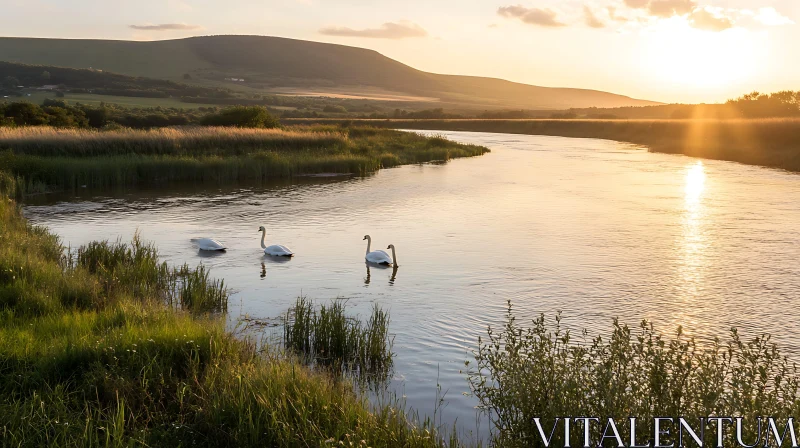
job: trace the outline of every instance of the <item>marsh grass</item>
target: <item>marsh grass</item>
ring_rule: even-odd
[[[540,417],[548,433],[555,418],[567,416],[594,416],[616,419],[624,440],[630,440],[628,426],[620,424],[632,415],[644,423],[637,431],[637,439],[653,441],[652,418],[657,417],[683,417],[697,426],[698,418],[713,416],[743,416],[747,422],[742,439],[750,443],[756,439],[756,417],[774,416],[785,424],[785,419],[800,414],[800,379],[796,366],[783,356],[767,335],[745,342],[734,328],[725,342],[715,339],[708,344],[701,344],[683,335],[680,329],[671,337],[662,336],[644,321],[637,330],[615,322],[610,337],[588,339],[585,333],[578,339],[560,327],[560,315],[549,325],[543,315],[529,323],[517,323],[510,302],[506,322],[500,329],[489,328],[486,339],[479,339],[474,364],[468,363],[469,379],[472,391],[494,424],[493,441],[496,446],[543,446],[532,417]],[[706,430],[707,446],[716,446],[716,428],[711,424]],[[725,446],[736,446],[734,429],[728,428]],[[563,429],[558,429],[554,446],[563,446]],[[662,437],[663,446],[671,442]]]
[[[800,118],[774,118],[770,119],[740,119],[718,120],[696,119],[656,120],[613,120],[579,119],[568,120],[544,119],[494,120],[480,119],[424,120],[349,120],[351,126],[371,126],[384,128],[486,132],[606,139],[645,145],[652,151],[677,154],[779,168],[794,171],[800,171]],[[317,123],[331,127],[337,120],[309,119],[287,119],[286,123],[301,124]]]
[[[328,305],[321,305],[317,308],[312,301],[304,297],[300,297],[294,306],[288,310],[284,318],[284,347],[294,352],[311,365],[324,368],[337,374],[341,373],[370,382],[380,382],[388,376],[392,367],[392,338],[388,330],[390,320],[388,314],[375,304],[368,319],[363,322],[357,317],[348,316],[346,312],[346,302],[342,300],[334,300]]]
[[[441,138],[429,139],[418,135],[383,129],[349,128],[319,126],[291,128],[286,130],[264,130],[217,128],[174,128],[145,131],[128,130],[114,131],[57,130],[50,128],[0,128],[0,164],[8,169],[16,179],[19,193],[34,194],[49,191],[72,191],[82,188],[108,189],[178,182],[225,184],[244,182],[261,182],[307,174],[332,173],[364,175],[380,169],[406,164],[449,160],[453,158],[479,155],[489,150],[478,146],[458,144]]]
[[[214,314],[191,312],[187,309],[217,303],[224,290],[209,279],[207,271],[198,268],[181,287],[187,307],[166,306],[162,293],[169,291],[172,272],[159,263],[155,249],[145,243],[95,243],[68,257],[56,237],[43,228],[29,225],[14,201],[0,195],[0,445],[20,447],[59,446],[109,447],[148,446],[260,446],[289,447],[306,446],[439,447],[445,445],[427,422],[415,424],[407,414],[393,405],[370,407],[346,382],[333,380],[329,375],[312,372],[292,358],[257,352],[256,346],[225,331],[225,320]]]
[[[135,234],[130,244],[119,242],[111,243],[107,241],[92,242],[78,249],[75,256],[67,255],[69,269],[83,268],[100,280],[99,285],[104,291],[104,297],[121,294],[158,300],[170,306],[197,313],[226,311],[229,295],[223,281],[211,279],[207,268],[201,264],[195,270],[186,265],[170,269],[165,262],[160,262],[157,250],[154,245],[142,242],[138,234]]]
[[[2,127],[0,131],[0,148],[11,149],[17,154],[48,157],[91,157],[135,154],[139,155],[186,156],[215,155],[219,156],[244,155],[254,150],[265,149],[278,151],[283,150],[302,150],[326,148],[345,145],[349,142],[347,134],[334,129],[306,130],[254,129],[219,127],[199,127],[159,128],[148,130],[138,130],[125,128],[109,131],[82,129],[63,129],[47,127],[24,127],[18,128]]]

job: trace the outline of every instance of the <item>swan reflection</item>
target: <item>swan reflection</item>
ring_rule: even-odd
[[[366,269],[366,275],[364,279],[364,284],[368,286],[371,282],[371,267],[383,270],[388,269],[390,266],[380,265],[372,263],[365,263]],[[389,279],[389,284],[393,286],[397,276],[398,266],[394,265],[396,266],[391,266],[392,271],[391,275]]]

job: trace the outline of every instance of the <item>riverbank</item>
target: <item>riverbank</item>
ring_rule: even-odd
[[[138,242],[130,244],[94,244],[86,247],[77,258],[65,257],[57,237],[44,228],[29,225],[14,201],[7,199],[14,185],[0,172],[0,406],[0,439],[5,446],[317,446],[326,441],[331,445],[387,447],[402,446],[427,447],[442,446],[428,425],[413,426],[402,410],[389,406],[372,408],[345,383],[322,373],[313,372],[293,359],[257,353],[253,345],[225,331],[223,319],[203,305],[201,298],[227,299],[227,290],[200,270],[186,274],[195,276],[172,293],[171,272],[159,262],[155,248]]]
[[[483,147],[462,144],[435,137],[427,137],[393,130],[364,127],[298,126],[282,130],[266,129],[202,128],[192,127],[157,129],[145,131],[128,129],[104,131],[57,129],[44,127],[0,129],[0,164],[18,178],[19,192],[26,194],[54,191],[69,191],[81,188],[113,188],[182,182],[225,184],[239,182],[257,182],[308,174],[339,173],[362,175],[381,169],[405,164],[420,163],[481,155],[489,150]]]
[[[765,166],[800,172],[800,119],[686,120],[489,120],[475,119],[453,120],[356,120],[284,119],[284,123],[293,125],[314,123],[331,125],[345,122],[355,126],[369,126],[400,129],[463,131],[503,133],[605,139],[632,143],[646,146],[652,151]]]

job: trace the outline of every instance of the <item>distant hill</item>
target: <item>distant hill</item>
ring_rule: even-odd
[[[74,68],[91,68],[120,74],[178,81],[188,74],[193,83],[206,83],[245,90],[314,95],[340,95],[401,98],[405,96],[473,107],[544,109],[645,106],[657,103],[594,90],[539,87],[492,78],[436,74],[420,71],[371,50],[339,45],[273,37],[251,36],[209,36],[174,40],[146,42],[95,40],[18,38],[0,38],[0,61]],[[230,81],[231,77],[245,81]]]

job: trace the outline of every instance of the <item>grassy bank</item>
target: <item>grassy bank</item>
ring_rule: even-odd
[[[680,154],[711,159],[734,161],[747,164],[766,166],[800,172],[800,119],[780,119],[699,120],[471,120],[352,120],[351,124],[401,129],[418,129],[487,132],[607,139],[645,145],[655,152]],[[330,120],[283,120],[287,124],[312,123],[337,123]]]
[[[111,188],[180,181],[224,183],[262,181],[305,174],[334,173],[365,174],[383,168],[406,164],[480,155],[489,150],[477,146],[460,144],[440,138],[429,138],[388,129],[311,126],[283,130],[215,128],[173,128],[144,131],[140,130],[95,131],[85,130],[62,130],[44,127],[0,129],[0,164],[17,177],[22,193],[31,193],[49,190],[71,190],[85,186],[89,188]]]
[[[27,224],[14,202],[0,195],[0,391],[0,445],[20,447],[57,446],[341,446],[441,446],[440,442],[423,428],[413,427],[400,410],[385,406],[371,411],[346,383],[312,371],[293,360],[258,354],[253,346],[225,332],[223,319],[203,311],[219,308],[205,306],[228,296],[224,286],[209,279],[206,271],[187,270],[175,288],[173,273],[158,261],[154,248],[137,242],[131,245],[100,243],[83,248],[77,256],[65,257],[57,238],[44,229]]]

